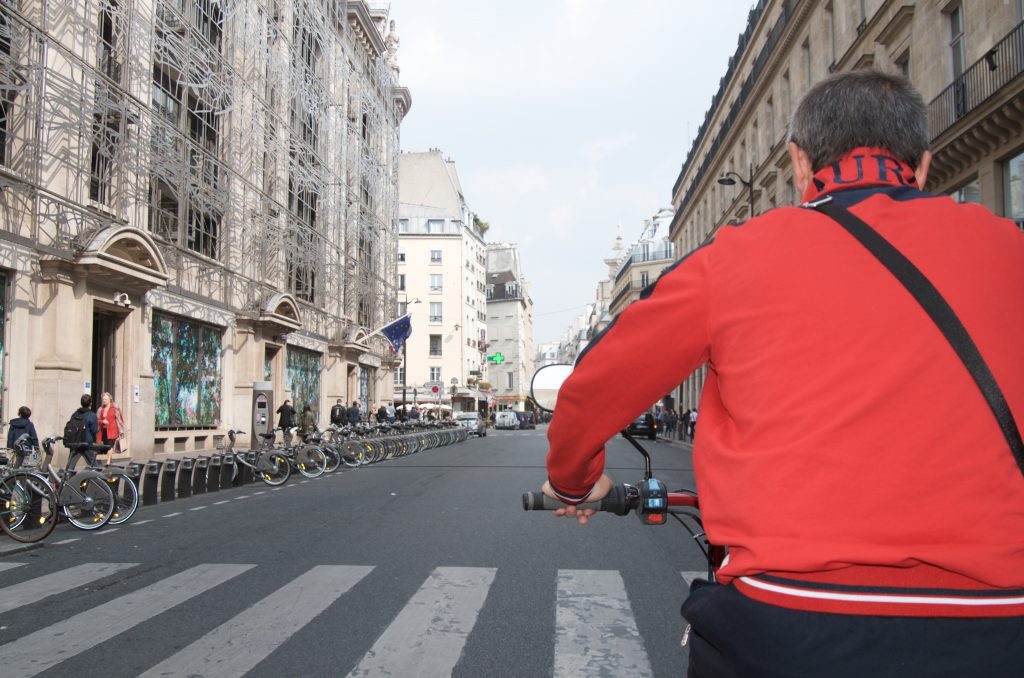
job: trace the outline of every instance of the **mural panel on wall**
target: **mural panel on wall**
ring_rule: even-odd
[[[306,404],[319,408],[320,396],[321,354],[311,351],[294,347],[288,345],[287,352],[287,371],[288,387],[291,391],[294,408],[300,412]]]
[[[220,424],[221,384],[222,331],[218,328],[173,316],[154,313],[152,335],[152,362],[155,392],[155,423],[157,428],[215,427]]]

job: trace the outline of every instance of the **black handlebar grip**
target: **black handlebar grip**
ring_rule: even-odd
[[[596,511],[610,512],[620,515],[626,515],[630,509],[624,485],[615,485],[609,494],[599,502],[589,502],[576,505],[577,509],[592,509]],[[542,492],[528,492],[523,494],[523,510],[553,510],[566,508],[566,504],[550,497]]]

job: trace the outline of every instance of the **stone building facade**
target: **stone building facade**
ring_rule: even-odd
[[[524,275],[517,245],[504,243],[487,244],[486,260],[487,282],[485,289],[487,304],[488,328],[487,358],[489,362],[488,376],[497,409],[522,411],[533,408],[529,404],[529,390],[536,359],[533,322],[533,306],[529,283]]]
[[[487,398],[475,386],[486,380],[485,348],[487,344],[486,247],[480,227],[466,201],[455,163],[436,150],[403,154],[400,158],[400,180],[398,290],[399,315],[410,314],[413,330],[404,350],[406,362],[395,373],[394,383],[396,403],[404,397],[411,403],[415,396],[420,403],[431,400],[425,385],[441,383],[442,394],[439,399],[456,410],[478,411]]]
[[[399,124],[410,105],[409,92],[397,84],[396,36],[387,32],[387,12],[364,2],[250,0],[5,0],[0,6],[0,253],[3,418],[10,418],[22,403],[31,406],[41,436],[59,432],[83,393],[111,392],[125,413],[128,452],[135,458],[212,448],[229,425],[250,431],[254,382],[269,382],[277,406],[286,398],[325,411],[335,397],[366,402],[391,396],[390,359],[380,336],[363,341],[395,307],[394,276],[397,242]]]
[[[929,130],[934,159],[926,190],[984,204],[992,211],[1024,223],[1024,77],[1024,0],[855,0],[760,0],[751,10],[746,28],[672,190],[676,214],[670,233],[680,256],[712,238],[721,225],[736,223],[777,206],[797,203],[786,145],[787,123],[799,97],[815,82],[832,72],[871,67],[907,75],[927,101]],[[679,386],[679,407],[697,407],[706,369],[702,368]],[[717,181],[726,175],[733,181],[731,186]]]

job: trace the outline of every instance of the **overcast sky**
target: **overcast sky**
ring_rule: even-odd
[[[396,21],[401,84],[411,90],[412,106],[400,129],[404,152],[439,148],[456,163],[469,208],[491,223],[488,241],[518,243],[525,273],[533,288],[536,343],[559,340],[570,323],[594,297],[597,281],[607,274],[602,260],[609,252],[619,226],[627,243],[639,236],[643,220],[671,203],[671,189],[746,22],[750,0],[516,0],[392,0],[390,18]]]

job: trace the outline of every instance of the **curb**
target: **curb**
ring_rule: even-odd
[[[656,439],[660,442],[692,451],[693,447],[693,443],[672,438],[662,437],[660,436]]]
[[[7,544],[0,544],[0,558],[38,548],[44,545],[43,541],[31,543],[21,543],[15,542]]]

